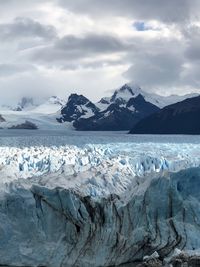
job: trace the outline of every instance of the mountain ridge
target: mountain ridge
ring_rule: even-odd
[[[184,98],[184,96],[178,96],[174,95],[170,97],[164,97],[154,94],[150,94],[144,91],[137,85],[124,84],[123,86],[113,92],[113,94],[109,97],[105,97],[101,98],[99,102],[93,104],[89,99],[85,99],[84,106],[88,101],[90,108],[84,109],[82,104],[78,103],[77,99],[84,97],[81,95],[76,95],[76,100],[73,96],[74,102],[74,108],[72,113],[71,102],[71,97],[73,94],[69,97],[68,101],[65,106],[61,111],[62,116],[57,120],[60,122],[71,122],[76,130],[89,131],[106,131],[129,130],[142,119],[160,110],[160,107],[167,104],[170,100],[172,103],[178,99]],[[191,97],[194,95],[192,93],[191,95],[187,95],[187,97]]]
[[[2,115],[3,121],[1,121],[0,128],[11,128],[16,125],[22,125],[27,121],[33,123],[40,129],[92,130],[96,131],[101,130],[126,130],[128,131],[143,118],[148,116],[155,112],[159,111],[161,107],[178,100],[187,97],[192,97],[193,94],[182,96],[173,95],[173,96],[166,97],[148,93],[141,89],[138,85],[130,84],[125,84],[114,91],[110,97],[103,97],[96,103],[90,100],[85,96],[74,93],[69,96],[68,101],[52,95],[50,98],[41,99],[37,98],[23,97],[18,103],[18,105],[8,106],[4,105],[0,107],[0,114]]]
[[[196,96],[198,97],[189,98],[177,103],[168,106],[162,109],[158,112],[142,120],[136,124],[130,132],[130,133],[135,134],[200,134],[200,96]]]

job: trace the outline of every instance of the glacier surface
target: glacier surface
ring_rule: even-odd
[[[85,267],[112,266],[143,259],[144,255],[152,255],[156,250],[162,259],[171,255],[175,248],[182,250],[197,251],[200,247],[200,144],[196,142],[127,142],[124,138],[123,142],[82,143],[78,145],[72,144],[57,146],[39,146],[35,145],[25,146],[0,146],[0,265],[15,266],[37,266],[62,267],[81,266]]]
[[[92,196],[97,196],[101,197],[113,193],[119,194],[130,187],[128,186],[136,181],[136,177],[144,177],[151,173],[168,172],[176,172],[180,170],[200,166],[200,145],[196,144],[142,143],[116,143],[114,144],[89,144],[79,147],[74,145],[42,147],[43,146],[17,147],[0,147],[0,184],[12,181],[21,178],[34,178],[36,182],[42,180],[43,185],[52,188],[61,186],[64,188],[78,188],[85,194]]]

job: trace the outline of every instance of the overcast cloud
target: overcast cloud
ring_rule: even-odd
[[[49,96],[53,94],[66,98],[71,92],[83,93],[94,101],[106,94],[108,90],[116,88],[126,82],[135,82],[148,91],[168,95],[174,93],[181,94],[200,91],[200,0],[168,0],[164,1],[158,0],[76,0],[71,1],[59,0],[7,0],[0,2],[0,90],[5,99],[17,98],[23,95],[34,95]]]

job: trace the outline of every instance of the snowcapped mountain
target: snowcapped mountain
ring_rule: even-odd
[[[73,93],[69,96],[68,101],[61,99],[56,96],[53,96],[48,99],[35,99],[28,97],[23,97],[19,102],[17,106],[12,107],[4,105],[5,106],[0,107],[0,114],[4,120],[0,122],[0,128],[13,128],[30,127],[42,129],[66,129],[87,130],[91,130],[95,131],[102,130],[107,130],[111,131],[116,130],[130,130],[142,119],[158,111],[164,106],[175,103],[184,99],[196,96],[196,94],[192,94],[183,96],[177,96],[175,95],[166,97],[148,93],[142,90],[139,86],[131,84],[126,84],[114,91],[114,93],[109,97],[104,97],[97,103],[92,103],[87,97]]]
[[[59,112],[64,104],[65,106],[65,101],[56,96],[52,96],[41,104],[36,107],[32,110],[34,113],[49,114],[53,114]]]
[[[177,95],[163,96],[156,94],[151,94],[144,92],[144,98],[148,101],[156,105],[161,108],[162,108],[169,105],[174,104],[181,101],[186,100],[184,99],[195,97],[199,95],[200,94],[194,93],[183,95]]]
[[[175,95],[167,97],[162,96],[154,94],[150,94],[142,90],[139,86],[130,84],[125,84],[120,88],[114,91],[111,97],[106,97],[102,98],[99,102],[95,104],[85,97],[81,95],[73,94],[69,97],[68,101],[65,106],[61,110],[61,117],[57,118],[59,122],[71,122],[76,130],[98,131],[102,131],[125,130],[129,130],[142,119],[160,110],[162,107],[186,98],[194,96],[194,94],[183,96],[177,96]]]
[[[110,97],[106,97],[101,99],[97,104],[97,105],[102,111],[108,108],[108,106],[114,103],[122,107],[123,105],[125,106],[130,99],[139,95],[140,94],[142,95],[139,87],[133,87],[133,88],[127,84],[125,84],[120,88],[114,91],[113,95]]]
[[[117,89],[111,97],[106,97],[101,99],[98,104],[102,109],[111,103],[116,102],[116,101],[121,102],[121,104],[128,101],[130,98],[138,96],[139,94],[143,96],[146,101],[151,103],[155,105],[160,108],[179,102],[187,98],[198,96],[198,94],[192,93],[194,94],[190,94],[182,95],[183,96],[177,95],[163,96],[153,93],[149,93],[141,89],[141,87],[135,84],[126,84],[121,87],[122,88]]]
[[[131,87],[127,85],[123,85],[120,89],[115,91],[113,95],[109,98],[103,98],[96,104],[94,104],[85,97],[74,94],[70,96],[68,101],[65,107],[61,111],[62,117],[58,120],[61,122],[65,121],[72,122],[75,129],[80,130],[102,130],[102,131],[106,130],[110,131],[115,130],[127,130],[134,126],[138,121],[147,116],[159,110],[159,108],[153,104],[149,102],[148,103],[140,93],[139,95],[139,88],[137,94],[133,91]]]
[[[65,106],[61,109],[61,118],[58,119],[59,122],[64,122],[66,121],[71,122],[79,119],[80,118],[87,118],[92,116],[99,112],[99,109],[88,99],[82,95],[72,94],[71,94],[68,99],[68,101]]]
[[[112,103],[104,110],[99,112],[95,115],[89,118],[81,118],[74,122],[74,127],[79,130],[99,130],[103,131],[124,130],[128,130],[143,118],[160,110],[158,107],[146,101],[145,100],[142,95],[138,95],[138,96],[130,98],[127,102],[122,99],[117,99]]]
[[[3,106],[0,110],[0,113],[3,119],[0,125],[1,128],[6,128],[19,129],[23,128],[28,129],[35,129],[39,128],[40,129],[49,129],[66,128],[66,123],[62,125],[57,122],[56,118],[60,112],[61,108],[65,103],[65,101],[55,96],[53,96],[48,99],[44,100],[45,101],[40,100],[40,104],[39,102],[33,99],[22,98],[22,100],[20,101],[17,109],[10,107]],[[69,126],[70,130],[72,128],[70,124]]]
[[[142,119],[160,110],[162,107],[167,105],[189,97],[192,97],[194,94],[183,96],[172,96],[166,97],[154,94],[150,94],[144,91],[137,85],[126,84],[122,86],[122,87],[115,91],[111,97],[105,97],[101,99],[98,103],[94,104],[88,99],[82,95],[73,94],[69,97],[68,101],[65,106],[61,110],[61,117],[57,118],[59,122],[71,122],[76,130],[89,131],[103,131],[126,130],[130,129]]]
[[[25,109],[31,109],[35,106],[33,98],[25,97],[23,97],[18,104],[16,108],[15,108],[12,110],[21,111]]]

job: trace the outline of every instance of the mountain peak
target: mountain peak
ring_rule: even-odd
[[[124,84],[118,91],[118,92],[131,93],[129,94],[134,95],[134,93],[130,85],[126,84]]]
[[[75,93],[76,94],[71,94],[68,99],[68,101],[65,106],[61,109],[61,118],[56,119],[60,122],[66,121],[71,122],[80,118],[81,117],[89,117],[95,114],[99,111],[97,107],[87,98],[82,95],[79,95]]]
[[[128,84],[124,84],[122,87],[117,90],[116,89],[112,97],[111,98],[111,102],[113,102],[117,100],[118,99],[122,100],[123,101],[127,102],[130,98],[135,97],[139,94],[141,93],[141,88],[139,86],[135,85]]]
[[[73,94],[71,94],[68,99],[68,102],[72,102],[77,105],[83,105],[87,103],[88,101],[89,103],[89,99],[84,96],[80,94],[80,95],[75,93]]]
[[[62,106],[65,104],[65,101],[62,99],[56,96],[52,96],[48,99],[48,103]]]
[[[35,104],[32,97],[22,97],[17,106],[17,107],[14,108],[15,111],[21,111],[25,109],[30,108],[34,106],[35,106]]]

